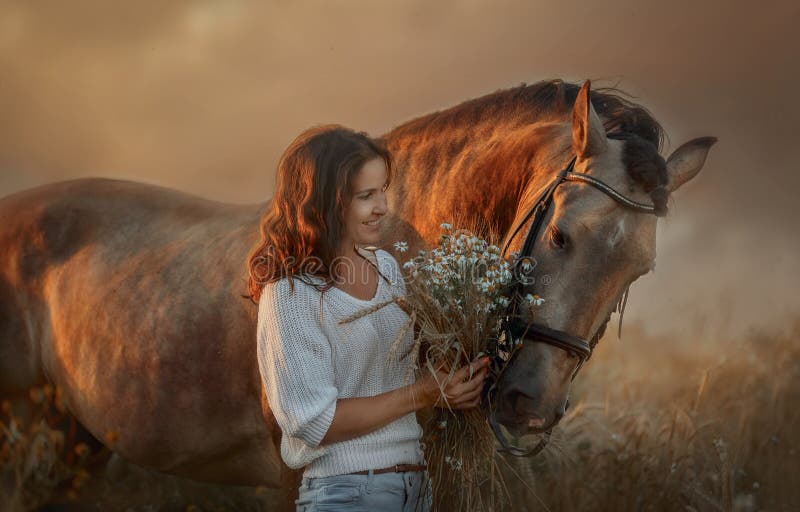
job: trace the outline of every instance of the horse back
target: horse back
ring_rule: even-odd
[[[121,265],[134,254],[170,244],[192,232],[217,237],[244,235],[242,248],[252,241],[252,232],[257,233],[257,220],[264,205],[234,205],[208,200],[167,188],[135,182],[102,178],[85,178],[50,184],[19,192],[0,199],[0,284],[0,360],[9,364],[0,364],[0,396],[46,381],[41,368],[41,342],[50,335],[47,283],[76,256],[89,251],[100,255],[95,259],[102,268],[85,268],[86,274],[96,274]]]

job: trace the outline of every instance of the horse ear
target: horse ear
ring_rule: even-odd
[[[703,166],[710,148],[718,140],[714,137],[702,137],[691,140],[678,148],[669,156],[666,164],[669,181],[666,187],[672,192],[696,176]]]
[[[606,134],[602,122],[590,102],[590,82],[588,79],[583,85],[578,94],[573,108],[572,123],[572,129],[573,149],[580,158],[586,158],[603,153],[607,147]]]

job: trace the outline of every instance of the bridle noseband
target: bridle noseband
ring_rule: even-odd
[[[583,364],[591,357],[593,350],[602,334],[601,329],[589,340],[558,330],[532,323],[528,325],[520,319],[517,313],[518,303],[522,296],[524,281],[517,279],[511,290],[509,306],[503,319],[498,338],[490,341],[489,354],[492,359],[493,378],[487,379],[486,396],[489,403],[489,422],[501,447],[498,451],[510,453],[515,456],[534,456],[544,449],[549,439],[552,429],[545,432],[544,436],[536,446],[530,449],[521,449],[510,444],[495,420],[492,399],[497,390],[497,385],[503,372],[511,363],[525,342],[541,342],[560,348],[576,355],[580,360],[572,375],[573,380]],[[518,257],[513,264],[514,275],[519,277],[524,257],[532,255],[535,242],[550,206],[556,189],[562,184],[570,181],[585,183],[601,191],[623,206],[638,212],[652,214],[660,217],[666,215],[666,211],[651,204],[640,203],[625,196],[597,178],[584,173],[578,173],[573,171],[577,157],[573,157],[567,166],[555,176],[506,238],[501,255],[504,257],[513,239],[527,222],[531,223]],[[623,296],[627,298],[627,290]]]

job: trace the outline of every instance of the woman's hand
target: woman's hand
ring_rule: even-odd
[[[424,376],[417,382],[426,405],[444,408],[463,409],[475,407],[480,404],[484,381],[488,373],[489,357],[484,357],[473,360],[470,364],[457,370],[451,378],[448,372],[438,371],[435,378],[430,372],[426,372]]]
[[[339,442],[361,436],[380,428],[405,415],[432,406],[456,409],[466,409],[479,405],[485,377],[488,373],[489,357],[485,357],[475,360],[469,365],[456,371],[451,378],[448,372],[438,372],[435,377],[427,371],[424,377],[409,385],[370,397],[344,398],[337,400],[333,419],[320,444]]]

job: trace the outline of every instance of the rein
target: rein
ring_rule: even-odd
[[[491,358],[492,374],[485,387],[485,393],[489,406],[489,422],[501,447],[498,451],[521,457],[535,456],[546,447],[553,429],[548,429],[537,445],[529,449],[520,448],[510,444],[495,418],[493,402],[502,375],[527,341],[545,343],[566,351],[580,359],[570,378],[574,379],[584,363],[588,360],[604,331],[610,315],[601,329],[589,340],[562,331],[537,324],[523,322],[517,313],[518,303],[522,296],[524,283],[518,279],[511,290],[510,303],[502,320],[497,338],[489,341],[488,354]],[[520,265],[524,258],[532,255],[535,243],[547,213],[552,203],[555,190],[561,185],[568,182],[580,182],[591,186],[607,195],[626,208],[660,217],[666,215],[666,210],[657,208],[654,204],[641,203],[627,197],[597,178],[584,173],[573,172],[577,157],[573,157],[565,168],[553,178],[526,213],[517,223],[506,239],[501,255],[504,257],[514,238],[526,223],[531,222],[518,258],[513,263],[514,274],[520,276]],[[620,311],[620,334],[622,317],[630,288],[626,288],[618,300],[614,311]],[[570,405],[567,399],[566,408]]]

